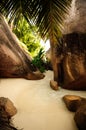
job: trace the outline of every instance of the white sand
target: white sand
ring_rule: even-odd
[[[73,91],[65,90],[61,88],[57,91],[52,90],[49,85],[50,80],[53,78],[53,75],[51,71],[47,71],[46,76],[45,78],[41,80],[33,81],[22,79],[0,79],[0,97],[2,96],[7,97],[13,102],[16,107],[18,111],[18,112],[13,118],[13,124],[19,128],[23,128],[23,130],[77,130],[77,128],[73,118],[74,117],[74,113],[69,111],[68,110],[65,105],[63,101],[62,102],[62,97],[67,94],[83,96],[84,97],[86,97],[86,91]]]

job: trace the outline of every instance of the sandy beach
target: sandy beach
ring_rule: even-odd
[[[13,118],[13,120],[14,126],[24,130],[78,130],[74,121],[73,116],[74,118],[74,113],[69,111],[68,110],[65,105],[62,99],[63,96],[67,94],[74,95],[78,95],[86,98],[86,91],[71,91],[60,88],[59,89],[58,91],[55,91],[51,89],[49,83],[52,78],[53,80],[53,75],[52,71],[48,71],[44,74],[46,75],[44,79],[40,80],[27,80],[22,78],[17,79],[19,78],[13,79],[14,78],[6,79],[0,79],[0,97],[6,97],[10,99],[14,104],[17,109],[18,112],[17,113]]]

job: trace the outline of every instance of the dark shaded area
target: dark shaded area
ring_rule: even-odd
[[[86,50],[86,33],[80,33],[74,32],[69,34],[63,35],[63,42],[65,43],[66,47],[65,51],[66,50],[67,52],[76,53],[74,54],[80,53],[84,53]]]
[[[9,117],[8,116],[4,108],[0,106],[0,130],[20,130],[18,129],[13,126],[11,118]]]
[[[60,43],[61,44],[57,45],[56,49],[57,61],[59,56],[60,58],[62,54],[63,56],[63,58],[59,64],[57,64],[58,70],[58,84],[62,86],[63,86],[63,88],[67,89],[82,90],[86,90],[86,74],[85,76],[86,68],[86,33],[80,33],[74,32],[70,34],[63,35],[62,39],[60,39]]]
[[[78,108],[78,109],[75,114],[74,119],[78,128],[80,129],[78,130],[85,130],[86,128],[86,101],[85,104],[84,104]]]

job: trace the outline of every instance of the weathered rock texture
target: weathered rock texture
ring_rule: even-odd
[[[69,110],[75,112],[74,119],[78,128],[80,129],[78,130],[85,130],[86,128],[86,98],[80,97],[81,96],[69,95],[65,95],[63,98],[64,101],[66,105]]]
[[[67,107],[70,111],[75,112],[77,111],[79,107],[86,103],[86,99],[79,96],[71,95],[65,95],[63,98],[64,101]]]
[[[7,115],[9,118],[13,116],[17,113],[17,110],[14,105],[11,101],[12,100],[7,99],[9,98],[0,97],[0,107],[4,107],[2,108],[6,111]]]
[[[86,0],[72,0],[72,2],[71,7],[67,16],[64,22],[64,25],[63,34],[67,34],[75,32],[79,32],[86,33]]]
[[[57,63],[58,71],[58,80],[57,78],[58,85],[62,85],[63,87],[63,88],[67,89],[82,90],[86,90],[86,0],[72,0],[71,9],[70,7],[69,13],[65,20],[64,25],[63,32],[62,45],[60,47],[60,51],[58,46],[57,48],[57,60],[58,62],[60,58],[61,60]],[[63,59],[61,59],[62,54],[63,55]]]
[[[61,51],[61,54],[59,55],[57,54],[57,63],[58,73],[57,71],[58,75],[58,80],[57,78],[58,85],[63,86],[63,88],[67,89],[82,90],[86,90],[86,49],[84,40],[85,41],[84,39],[83,41],[83,35],[81,39],[80,40],[77,33],[71,33],[73,34],[69,34],[65,36],[64,37],[64,41],[65,45],[60,47]],[[58,53],[59,50],[57,49],[58,50],[57,53]],[[73,41],[75,40],[76,42]]]
[[[34,68],[33,70],[33,65],[31,63],[31,59],[29,55],[23,50],[19,44],[19,40],[17,38],[13,33],[10,28],[1,14],[0,15],[0,75],[1,79],[3,77],[15,77],[31,79],[40,79],[44,77],[40,72],[40,74],[36,74],[33,72]]]
[[[65,85],[63,85],[64,90],[65,89],[74,90],[82,90],[82,91],[86,90],[86,75],[82,75],[80,76],[79,74],[79,78],[75,78],[74,81],[71,81]]]
[[[15,115],[17,111],[17,110],[14,105],[11,101],[12,100],[7,99],[9,98],[0,97],[0,130],[16,130],[18,129],[14,127],[12,123],[11,117]]]

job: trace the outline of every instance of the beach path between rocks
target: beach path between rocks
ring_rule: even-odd
[[[60,88],[56,91],[51,89],[50,84],[49,84],[51,79],[52,81],[53,77],[53,73],[52,71],[48,71],[44,74],[46,75],[44,79],[40,80],[27,80],[22,78],[18,78],[12,79],[14,78],[4,79],[0,79],[0,97],[6,97],[10,99],[14,104],[17,109],[18,112],[17,113],[13,118],[13,122],[14,126],[24,130],[65,130],[78,130],[74,121],[74,113],[69,111],[68,110],[65,105],[62,99],[63,96],[68,94],[69,95],[76,95],[81,96],[86,98],[86,91],[73,91],[67,90]]]

